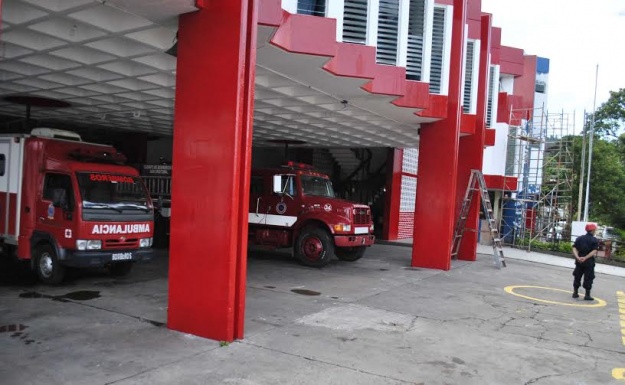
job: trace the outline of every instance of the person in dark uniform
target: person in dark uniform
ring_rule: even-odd
[[[598,226],[593,223],[589,223],[585,226],[586,234],[577,238],[573,246],[573,254],[576,260],[575,264],[575,268],[573,272],[574,279],[573,283],[574,291],[572,297],[579,298],[578,290],[581,284],[582,276],[584,277],[583,284],[585,291],[584,300],[595,300],[590,294],[593,282],[595,276],[594,272],[595,264],[595,256],[598,252],[599,244],[598,240],[593,236]]]

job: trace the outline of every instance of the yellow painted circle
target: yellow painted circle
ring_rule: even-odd
[[[579,307],[603,307],[607,305],[606,301],[595,297],[593,302],[581,303],[573,303],[553,301],[532,297],[520,294],[515,292],[515,289],[524,288],[530,288],[548,290],[563,292],[571,294],[571,290],[565,290],[553,288],[537,286],[521,285],[514,285],[503,288],[508,293],[516,296],[534,301],[551,304],[557,305]]]
[[[625,380],[625,368],[615,368],[612,371],[612,377],[618,380]]]

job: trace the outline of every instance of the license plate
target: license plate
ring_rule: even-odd
[[[131,260],[132,258],[132,253],[128,252],[129,253],[113,253],[112,255],[112,259],[113,261],[126,260]]]
[[[356,227],[355,230],[355,234],[368,234],[369,232],[369,227]]]

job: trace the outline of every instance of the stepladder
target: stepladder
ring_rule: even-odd
[[[451,252],[451,258],[456,259],[458,255],[463,235],[465,231],[469,231],[466,226],[471,207],[476,191],[480,194],[481,207],[488,224],[489,230],[492,237],[493,256],[495,265],[499,268],[506,267],[504,252],[502,246],[502,241],[496,223],[484,176],[480,170],[471,170],[471,175],[463,199],[460,213],[455,226],[454,235]]]

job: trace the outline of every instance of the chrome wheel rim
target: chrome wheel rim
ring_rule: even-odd
[[[49,277],[52,275],[53,269],[53,262],[51,254],[46,252],[41,255],[39,261],[39,269],[41,274],[45,277]]]

